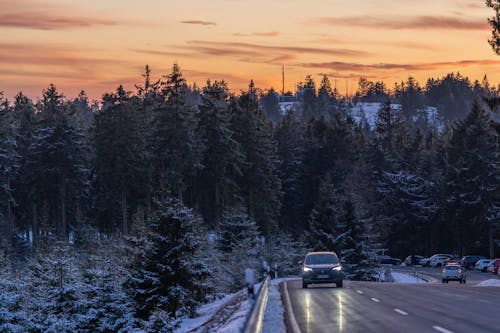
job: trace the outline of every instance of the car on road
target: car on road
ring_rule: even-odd
[[[442,272],[442,283],[447,283],[450,281],[459,281],[461,285],[462,283],[466,283],[466,276],[465,271],[462,266],[461,266],[457,264],[448,264],[443,267]]]
[[[303,288],[308,288],[308,285],[320,283],[335,283],[338,288],[343,287],[344,274],[338,257],[335,252],[309,252],[306,256],[302,264],[301,274],[302,276],[302,284]]]
[[[439,267],[443,266],[444,261],[448,259],[453,258],[454,256],[450,254],[436,254],[432,256],[431,256],[429,261],[428,266],[435,267]]]
[[[464,256],[461,260],[461,265],[466,269],[472,269],[474,268],[477,261],[481,259],[486,259],[486,257],[477,255],[467,255],[469,256]]]
[[[475,265],[475,270],[482,271],[482,272],[486,272],[488,268],[488,265],[494,261],[493,259],[481,259],[477,261]]]
[[[453,258],[446,259],[443,261],[442,266],[444,266],[450,264],[456,264],[461,265],[461,258],[459,257],[451,257]]]

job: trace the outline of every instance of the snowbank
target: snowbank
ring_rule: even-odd
[[[480,287],[500,287],[500,279],[490,279],[483,281],[480,283],[475,285],[475,286]]]
[[[410,275],[410,274],[395,272],[393,271],[391,274],[393,278],[395,283],[405,283],[409,284],[416,283],[426,283],[426,281],[422,279],[417,276]]]
[[[284,281],[298,279],[290,277],[291,278],[283,278],[272,280],[269,291],[268,301],[264,317],[263,328],[262,333],[285,333],[286,331],[285,321],[284,314],[284,309],[279,288],[279,284]]]

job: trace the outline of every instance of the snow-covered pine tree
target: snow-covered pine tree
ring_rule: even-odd
[[[234,208],[226,211],[223,216],[218,225],[218,237],[217,241],[218,249],[222,252],[220,261],[221,265],[217,268],[217,274],[220,278],[225,283],[222,287],[233,291],[244,287],[244,272],[245,268],[249,268],[259,272],[263,258],[262,254],[263,246],[263,240],[254,221],[250,219],[244,208]]]
[[[338,242],[340,250],[339,254],[346,277],[351,280],[356,280],[369,281],[374,279],[375,273],[374,267],[375,265],[375,254],[373,250],[373,238],[370,234],[370,219],[363,219],[359,217],[361,209],[357,207],[355,200],[348,195],[341,198],[337,203],[340,213],[338,222],[341,235]]]
[[[179,316],[188,314],[192,315],[197,307],[204,299],[204,281],[209,276],[210,272],[201,261],[197,260],[196,253],[199,246],[195,233],[199,231],[198,220],[193,214],[191,210],[184,207],[179,201],[171,199],[164,202],[157,202],[150,223],[150,229],[146,237],[147,241],[136,257],[132,264],[130,277],[126,283],[135,303],[136,316],[143,319],[147,319],[157,310],[165,311],[173,322]]]

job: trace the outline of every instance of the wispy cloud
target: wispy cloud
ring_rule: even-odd
[[[96,18],[74,17],[44,13],[5,13],[0,14],[0,26],[14,28],[23,28],[43,30],[69,29],[96,26],[110,26],[117,25],[117,22],[110,20]]]
[[[371,55],[373,54],[366,51],[360,50],[336,48],[320,48],[284,45],[285,46],[256,44],[252,43],[234,42],[197,41],[187,41],[188,46],[180,46],[183,48],[204,53],[212,54],[214,52],[224,54],[235,54],[248,55],[248,52],[252,52],[256,54],[268,54],[272,52],[276,53],[275,56],[279,55],[300,54],[314,54],[334,56],[353,57],[351,56],[363,57]]]
[[[318,17],[307,20],[307,23],[322,25],[336,25],[353,26],[367,28],[371,28],[395,30],[409,29],[428,30],[438,29],[461,30],[483,30],[488,29],[488,25],[486,21],[481,19],[471,20],[449,16],[427,16],[405,17],[386,17],[364,16],[343,16],[341,17]]]
[[[462,61],[446,62],[434,62],[428,63],[406,64],[383,63],[373,64],[364,64],[345,62],[335,62],[313,63],[303,63],[298,66],[306,68],[317,68],[328,69],[342,72],[345,71],[351,71],[360,72],[384,70],[407,71],[412,71],[435,70],[443,68],[450,68],[457,69],[465,67],[478,66],[487,66],[500,65],[500,60],[460,60]]]
[[[184,21],[180,21],[180,23],[187,24],[197,25],[208,26],[216,26],[217,24],[217,23],[209,21],[199,20],[182,20]]]
[[[235,33],[232,35],[237,36],[248,36],[267,37],[276,37],[280,35],[281,33],[277,31],[271,31],[267,32],[261,32],[243,33]]]

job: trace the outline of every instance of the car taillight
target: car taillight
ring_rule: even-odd
[[[444,270],[443,268],[442,273],[445,273],[445,269]]]

